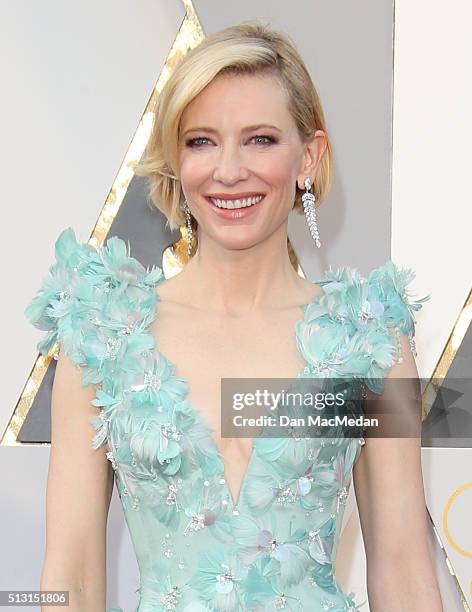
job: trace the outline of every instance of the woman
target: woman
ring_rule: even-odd
[[[442,609],[429,551],[418,438],[384,439],[299,437],[221,437],[220,398],[221,378],[293,378],[355,375],[374,392],[373,377],[415,377],[413,313],[424,300],[409,303],[405,287],[412,275],[388,262],[364,279],[349,267],[328,274],[316,284],[302,279],[294,270],[287,251],[287,226],[290,210],[304,207],[316,246],[320,245],[313,202],[322,200],[330,188],[332,156],[322,109],[310,75],[293,44],[282,34],[255,23],[243,23],[209,36],[175,68],[158,100],[153,131],[138,173],[149,177],[153,202],[167,216],[171,229],[187,224],[190,260],[181,273],[166,281],[160,268],[145,269],[128,253],[125,243],[115,236],[99,249],[77,243],[72,229],[64,230],[56,244],[57,264],[26,312],[33,324],[50,332],[38,348],[46,354],[57,341],[60,347],[53,391],[51,456],[47,502],[47,548],[41,588],[70,590],[71,610],[103,610],[105,606],[105,530],[114,474],[140,567],[140,600],[135,610],[234,611],[279,609],[340,612],[358,610],[352,594],[344,593],[335,579],[334,566],[342,516],[353,471],[368,565],[369,610],[385,612],[435,612]],[[91,450],[89,418],[96,430]]]

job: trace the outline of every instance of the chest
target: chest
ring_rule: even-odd
[[[214,437],[222,451],[234,449],[236,458],[241,452],[247,456],[250,444],[250,439],[229,440],[221,438],[221,378],[295,378],[305,364],[296,344],[295,323],[304,316],[300,307],[252,314],[241,318],[229,318],[198,310],[194,310],[176,303],[162,301],[157,304],[157,314],[149,329],[156,341],[156,348],[176,366],[175,375],[184,377],[188,382],[188,400],[215,431]]]
[[[295,377],[305,363],[296,345],[295,323],[303,316],[300,306],[285,310],[251,314],[240,318],[232,318],[221,316],[169,302],[160,302],[157,306],[157,314],[149,329],[155,339],[157,349],[167,357],[176,367],[176,374],[185,377],[189,382],[190,393],[195,397],[204,391],[206,399],[211,399],[215,386],[219,389],[221,377]]]

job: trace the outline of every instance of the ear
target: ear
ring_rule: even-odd
[[[305,178],[309,177],[313,182],[316,171],[327,147],[327,139],[325,133],[321,130],[317,130],[312,139],[304,144],[305,149],[303,154],[300,172],[297,178],[298,187],[303,191]]]

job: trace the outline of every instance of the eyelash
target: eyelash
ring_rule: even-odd
[[[186,141],[186,146],[191,147],[195,147],[204,146],[201,144],[197,144],[196,140],[197,141],[202,140],[209,140],[208,138],[204,137],[196,137]],[[275,138],[271,136],[263,135],[256,135],[251,138],[252,141],[255,138],[264,138],[268,140],[269,142],[256,143],[256,144],[265,145],[275,143],[277,142]]]

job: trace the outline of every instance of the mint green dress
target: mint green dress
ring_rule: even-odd
[[[176,366],[158,350],[148,328],[155,317],[159,284],[166,279],[159,267],[146,268],[130,254],[129,244],[113,236],[100,248],[78,243],[72,227],[62,231],[55,244],[56,260],[24,314],[35,327],[46,332],[37,347],[44,356],[61,343],[70,359],[81,368],[83,385],[94,385],[97,415],[92,418],[91,443],[96,450],[106,444],[106,455],[114,470],[115,481],[141,573],[135,612],[235,612],[279,610],[317,612],[352,612],[359,609],[353,593],[343,593],[335,576],[336,550],[353,467],[362,450],[365,438],[259,437],[252,440],[253,450],[238,499],[233,502],[225,477],[224,464],[211,434],[212,430],[187,400],[188,382],[175,373]],[[346,267],[326,272],[324,278],[316,281],[325,293],[302,307],[304,316],[295,325],[296,344],[306,364],[299,377],[352,377],[363,381],[374,393],[381,393],[382,379],[399,359],[399,333],[408,334],[414,355],[415,313],[430,296],[413,302],[406,287],[415,274],[409,269],[399,270],[391,260],[362,277],[356,269]]]

